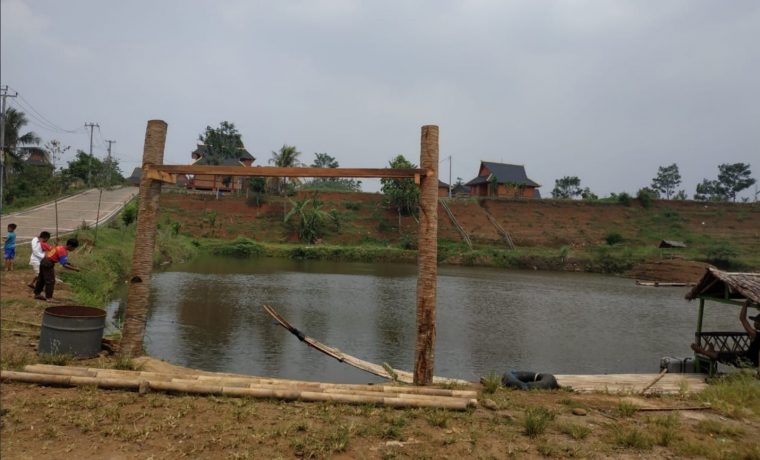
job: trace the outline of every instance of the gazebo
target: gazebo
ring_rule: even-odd
[[[703,331],[703,322],[705,305],[707,301],[727,306],[742,306],[745,302],[750,301],[750,308],[760,309],[760,273],[744,273],[726,272],[712,267],[708,267],[705,274],[697,284],[686,296],[687,300],[699,299],[699,305],[697,325],[695,336],[695,344],[703,349],[711,347],[718,352],[742,353],[749,347],[750,341],[746,332],[716,331]],[[696,371],[715,373],[717,364],[714,359],[699,353],[695,353]]]

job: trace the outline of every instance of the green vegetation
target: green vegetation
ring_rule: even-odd
[[[546,408],[540,406],[528,408],[525,412],[523,423],[524,433],[529,437],[534,438],[544,433],[550,421],[554,419],[554,413]]]
[[[402,215],[412,215],[417,213],[419,201],[420,193],[419,189],[412,179],[381,179],[382,191],[388,198],[390,206],[397,208]],[[418,166],[409,161],[402,155],[397,155],[390,163],[390,168],[401,169],[413,169]]]

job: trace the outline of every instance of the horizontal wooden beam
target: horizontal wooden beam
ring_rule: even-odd
[[[427,175],[427,171],[423,169],[362,168],[325,168],[303,167],[286,168],[272,167],[215,166],[209,165],[198,166],[190,165],[148,165],[145,169],[175,174],[230,176],[276,177],[323,177],[378,178],[408,178],[423,177]]]
[[[171,184],[176,184],[177,175],[158,170],[151,167],[146,170],[146,177],[163,182]]]

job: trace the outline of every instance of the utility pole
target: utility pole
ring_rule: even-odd
[[[105,140],[108,144],[108,155],[107,159],[108,177],[108,186],[110,187],[112,184],[112,165],[111,167],[112,162],[111,149],[112,144],[117,142],[114,140]]]
[[[5,164],[5,132],[6,120],[5,116],[6,108],[6,97],[17,97],[18,93],[16,92],[12,95],[8,93],[8,85],[5,86],[0,86],[0,99],[1,97],[0,106],[0,215],[2,212],[4,197]]]
[[[89,127],[91,131],[90,136],[90,140],[89,155],[90,155],[88,163],[88,168],[87,187],[91,186],[91,170],[93,150],[93,136],[94,126],[99,128],[99,124],[91,122],[89,123],[85,123],[85,128]]]

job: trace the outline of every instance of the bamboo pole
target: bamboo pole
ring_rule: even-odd
[[[121,356],[132,357],[141,355],[147,315],[152,264],[156,236],[157,218],[161,188],[161,182],[150,179],[147,174],[143,174],[140,183],[138,216],[131,274],[121,344]],[[147,123],[143,159],[143,172],[153,165],[162,165],[168,124],[160,120],[151,120]]]
[[[367,394],[357,393],[339,393],[303,390],[290,387],[228,387],[220,385],[203,384],[196,382],[172,382],[157,380],[147,380],[139,378],[108,378],[45,374],[9,371],[0,371],[0,380],[46,385],[69,386],[95,386],[99,388],[125,389],[143,391],[145,389],[203,395],[215,395],[309,401],[328,401],[355,404],[373,404],[399,408],[424,407],[464,410],[477,403],[471,399],[437,396],[407,395],[403,397],[378,393]]]
[[[192,380],[204,383],[217,384],[225,386],[235,386],[256,384],[261,385],[304,387],[317,391],[325,391],[331,389],[365,391],[376,393],[397,393],[470,398],[477,398],[479,392],[471,390],[454,390],[450,389],[395,385],[372,385],[327,383],[307,381],[239,376],[228,376],[224,374],[213,375],[197,374],[177,374],[109,369],[54,366],[54,365],[35,364],[24,366],[24,372],[55,375],[66,375],[90,377],[105,377],[110,378],[127,377],[143,379],[172,381],[173,380]]]
[[[418,235],[418,270],[416,303],[417,307],[416,325],[417,331],[415,354],[414,384],[425,385],[432,383],[434,367],[434,352],[436,333],[437,246],[437,197],[439,142],[439,128],[434,125],[422,126],[420,167],[428,171],[421,179],[420,188],[420,219]]]

